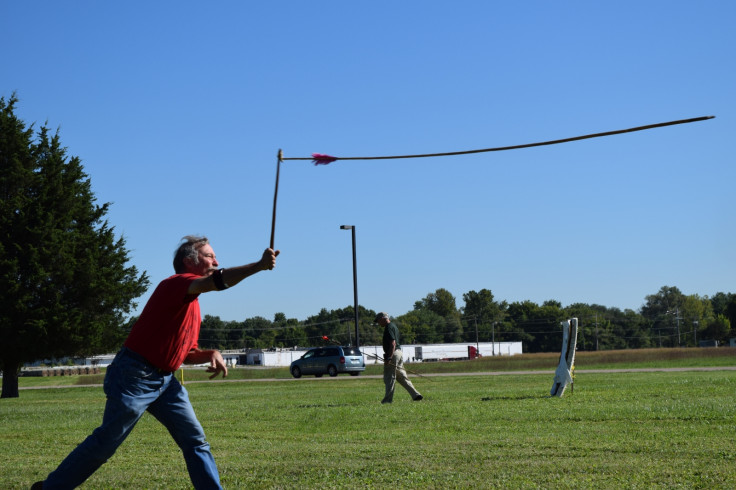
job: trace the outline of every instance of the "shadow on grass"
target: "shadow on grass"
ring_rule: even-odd
[[[516,396],[506,395],[508,396],[503,396],[485,397],[481,398],[481,401],[502,401],[517,400],[538,399],[549,398],[549,395],[514,395]]]
[[[330,408],[343,407],[350,406],[347,404],[304,404],[296,406],[299,408]]]

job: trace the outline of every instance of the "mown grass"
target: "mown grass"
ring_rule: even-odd
[[[568,390],[562,398],[548,398],[552,374],[414,378],[415,385],[426,396],[423,402],[412,402],[400,386],[394,404],[381,406],[382,380],[374,378],[341,376],[333,378],[246,382],[191,383],[186,387],[211,442],[225,488],[377,488],[387,486],[421,488],[736,488],[736,371],[703,372],[579,373],[573,394]],[[23,390],[19,399],[0,399],[0,482],[3,488],[25,488],[51,471],[100,422],[105,399],[100,387]],[[146,415],[116,455],[85,484],[84,488],[190,488],[190,483],[180,454],[167,432],[151,417]]]

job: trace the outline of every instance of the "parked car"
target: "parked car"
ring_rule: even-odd
[[[361,372],[365,370],[365,366],[364,357],[359,348],[347,346],[328,346],[309,349],[300,359],[291,362],[290,371],[293,377],[298,378],[304,375],[314,375],[319,378],[324,374],[328,374],[332,377],[336,376],[340,373],[348,373],[353,376],[357,376]]]

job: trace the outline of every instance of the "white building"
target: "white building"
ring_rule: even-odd
[[[428,344],[402,344],[401,348],[404,362],[430,362],[434,361],[467,359],[477,357],[487,357],[503,355],[514,355],[522,353],[522,342],[484,342],[476,343],[468,342],[466,343]],[[383,357],[383,346],[360,346],[366,358],[366,363],[372,362],[379,363],[378,357]]]
[[[306,352],[307,348],[299,349],[289,349],[273,348],[271,349],[249,349],[245,355],[245,360],[240,359],[242,364],[268,367],[285,366],[289,366],[291,362],[299,358]]]

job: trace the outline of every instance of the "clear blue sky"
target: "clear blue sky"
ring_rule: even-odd
[[[449,290],[463,307],[462,293],[488,288],[497,300],[599,304],[636,310],[665,284],[691,295],[736,292],[735,160],[736,58],[736,1],[511,2],[465,1],[98,2],[30,1],[1,3],[3,58],[0,68],[0,96],[19,96],[18,115],[27,122],[57,127],[70,155],[80,156],[99,202],[112,202],[108,220],[126,240],[133,264],[150,275],[153,285],[170,274],[173,251],[184,234],[207,234],[223,266],[252,262],[268,247],[278,148],[288,157],[306,157],[315,152],[347,157],[446,152],[528,143],[708,115],[715,120],[546,147],[444,158],[339,162],[317,168],[307,161],[286,161],[281,166],[275,245],[282,252],[275,271],[262,273],[229,291],[201,296],[202,311],[232,321],[282,312],[297,319],[353,304],[351,235],[339,225],[356,225],[359,303],[400,316],[438,287]]]

